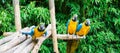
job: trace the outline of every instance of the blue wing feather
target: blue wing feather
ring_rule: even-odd
[[[82,23],[78,25],[77,28],[77,33],[82,27]]]
[[[28,32],[22,32],[22,34],[27,34],[32,36],[34,33],[34,29],[32,29]]]
[[[69,19],[68,22],[66,24],[66,30],[68,30],[68,26],[70,21]]]

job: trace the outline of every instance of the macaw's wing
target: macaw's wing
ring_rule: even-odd
[[[35,27],[34,25],[30,27],[31,30],[35,28],[36,26]]]
[[[48,32],[47,30],[44,34],[45,34],[46,37],[48,33]]]
[[[34,33],[34,29],[32,29],[28,32],[22,32],[22,34],[27,34],[32,36]]]
[[[90,25],[89,27],[84,35],[87,35],[90,30]]]
[[[76,29],[77,33],[82,27],[82,23],[77,26],[77,31]]]
[[[68,30],[68,26],[70,22],[70,20],[68,20],[68,22],[66,24],[66,30]]]

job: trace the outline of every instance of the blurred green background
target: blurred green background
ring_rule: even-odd
[[[84,21],[86,18],[90,19],[91,23],[91,29],[86,39],[81,39],[80,42],[78,49],[77,48],[76,53],[120,53],[120,18],[120,0],[55,0],[55,4],[57,27],[57,33],[64,34],[66,33],[66,29],[65,25],[68,19],[70,19],[73,14],[78,14],[79,20],[80,23]],[[51,23],[50,22],[50,17],[48,1],[50,0],[20,0],[20,10],[21,16],[22,28],[26,27],[27,26],[37,25],[41,22],[45,22],[47,24]],[[14,32],[15,30],[14,15],[14,11],[13,7],[12,0],[1,0],[0,5],[0,38],[3,38],[2,33],[5,32]],[[52,39],[49,39],[45,40],[40,49],[39,48],[39,53],[53,53],[53,46]],[[62,40],[58,40],[59,52],[62,53],[66,53],[66,42]]]

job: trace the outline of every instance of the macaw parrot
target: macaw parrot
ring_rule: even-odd
[[[32,29],[28,32],[22,32],[22,34],[24,34],[32,36],[32,40],[36,42],[36,40],[39,41],[35,38],[41,37],[42,35],[46,36],[47,35],[47,31],[45,31],[45,25],[43,24],[38,25],[40,26],[35,27],[35,26],[31,28]]]
[[[77,18],[77,14],[76,14],[69,20],[68,20],[67,24],[66,28],[67,26],[67,34],[70,35],[75,35],[75,34],[77,28],[78,22]],[[77,42],[76,40],[70,40],[68,41],[67,42],[67,53],[74,53],[74,52],[76,49],[76,44],[73,44]]]
[[[73,19],[68,20],[67,24],[66,28],[67,26],[67,31],[68,35],[75,35],[76,30],[78,23],[77,16],[79,15],[75,14],[72,18]]]
[[[90,20],[88,19],[86,19],[83,23],[79,24],[76,31],[76,35],[81,36],[85,38],[85,37],[89,31],[90,29]]]

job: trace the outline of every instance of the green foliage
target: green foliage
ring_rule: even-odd
[[[72,17],[73,14],[78,14],[79,20],[80,23],[84,21],[85,19],[89,18],[91,22],[91,29],[86,39],[81,39],[80,42],[78,49],[77,48],[76,53],[120,53],[120,35],[119,37],[120,33],[120,5],[119,0],[55,0],[56,18],[57,29],[57,33],[64,34],[66,33],[66,27],[65,25],[70,17]],[[39,2],[24,0],[20,0],[21,3],[19,4],[21,5],[20,8],[21,9],[20,14],[21,12],[22,27],[30,26],[33,25],[37,25],[42,22],[46,22],[44,23],[49,24],[50,22],[50,15],[48,7],[49,6],[48,3],[49,0],[40,0]],[[14,20],[13,22],[14,18],[13,7],[11,7],[12,3],[12,0],[6,1],[8,0],[2,0],[2,2],[0,2],[0,32],[11,31],[15,31]],[[53,53],[53,44],[51,39],[47,39],[42,45],[40,49],[39,48],[39,53]],[[66,53],[66,42],[61,40],[58,40],[58,44],[60,53]]]
[[[42,22],[46,23],[44,24],[49,24],[50,23],[50,19],[49,10],[47,8],[41,7],[35,7],[35,2],[31,2],[30,4],[26,6],[22,6],[21,8],[21,12],[22,24],[24,24],[28,24],[24,26],[24,25],[22,26],[25,27],[26,26],[37,25]]]
[[[1,7],[0,10],[1,14],[0,12],[0,29],[1,27],[0,31],[3,32],[7,31],[6,32],[10,31],[14,31],[15,30],[14,26],[15,28],[14,23],[14,17],[13,19],[14,16],[12,12],[14,11],[10,11],[14,9],[9,5],[9,4],[6,6],[10,8],[6,9],[5,9]]]

